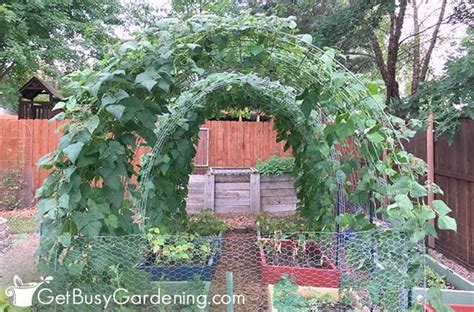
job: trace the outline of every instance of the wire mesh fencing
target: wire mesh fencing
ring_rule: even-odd
[[[421,254],[409,249],[408,239],[404,233],[393,231],[372,230],[367,232],[329,233],[301,233],[262,235],[257,232],[238,233],[230,231],[222,235],[209,237],[185,235],[133,235],[117,237],[76,238],[70,247],[59,255],[54,263],[42,267],[43,276],[52,276],[53,280],[41,287],[35,294],[33,302],[38,311],[65,311],[70,311],[226,311],[230,303],[235,311],[269,311],[273,308],[279,311],[407,311],[409,304],[409,291],[414,283],[422,282],[422,275],[414,282],[413,268],[421,268]]]

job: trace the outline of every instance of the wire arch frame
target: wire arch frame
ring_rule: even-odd
[[[207,74],[214,72],[237,71],[244,69],[242,65],[242,42],[253,42],[254,36],[263,35],[271,38],[272,45],[267,47],[270,51],[267,63],[268,67],[272,64],[282,64],[288,68],[284,70],[285,78],[298,93],[302,91],[309,85],[313,83],[322,84],[333,84],[330,78],[332,73],[339,71],[347,77],[343,86],[335,90],[330,90],[332,97],[339,105],[339,109],[343,108],[348,111],[364,114],[368,117],[378,119],[381,124],[388,125],[393,131],[395,128],[390,117],[384,110],[383,106],[368,90],[362,81],[332,56],[328,56],[324,50],[292,34],[283,31],[278,27],[273,27],[266,24],[243,28],[242,33],[251,28],[255,33],[253,37],[245,38],[239,37],[238,45],[236,41],[229,41],[226,49],[238,49],[239,61],[233,64],[227,64],[216,58],[211,59]],[[231,29],[227,32],[226,28],[215,25],[206,29],[206,30],[184,35],[176,39],[175,62],[177,67],[180,59],[192,58],[185,44],[187,42],[201,43],[210,33],[228,33],[230,37],[238,31]],[[161,128],[156,145],[151,152],[152,156],[156,154],[168,133],[177,125],[175,121]],[[189,89],[199,78],[206,79],[193,74],[178,80],[177,84],[182,86],[183,90]],[[331,119],[330,115],[324,111],[324,106],[315,107],[322,120]],[[152,170],[147,166],[143,171],[141,186],[149,179]],[[201,91],[195,100],[199,101],[212,92],[212,88]],[[140,200],[134,206],[135,210],[142,211],[146,205],[146,200]],[[372,112],[362,109],[358,109],[359,105],[370,105],[377,110]],[[173,112],[178,116],[187,112],[192,106]],[[322,58],[328,58],[331,63],[330,67],[320,63]],[[399,137],[395,135],[398,144],[403,150],[403,145]],[[379,160],[369,155],[370,161],[374,163]],[[306,83],[300,83],[303,77]],[[373,144],[366,140],[365,144]],[[298,53],[293,53],[295,48]],[[180,50],[183,54],[179,55]]]
[[[159,153],[161,148],[168,138],[172,131],[177,128],[179,119],[184,117],[186,113],[192,110],[199,105],[205,103],[207,96],[233,82],[241,81],[257,83],[259,87],[264,87],[273,84],[275,85],[279,83],[263,79],[253,75],[244,75],[234,74],[235,81],[223,80],[218,80],[205,89],[198,89],[199,93],[190,99],[189,96],[193,90],[192,88],[177,99],[176,103],[181,103],[165,122],[164,126],[159,127],[158,138],[156,143],[152,149],[148,154],[149,158],[143,170],[143,176],[140,182],[140,188],[144,190],[143,194],[134,205],[134,210],[142,216],[141,220],[145,221],[146,210],[149,190],[145,186],[151,176],[153,168],[153,162]],[[264,95],[271,97],[276,109],[286,108],[289,112],[294,111],[289,117],[296,118],[295,112],[299,112],[299,108],[295,106],[295,102],[291,100],[297,95],[291,89],[287,88],[287,96],[280,98],[270,96],[272,92],[268,92]],[[140,226],[143,230],[145,225],[143,221]]]
[[[158,138],[156,143],[148,155],[147,163],[142,170],[142,178],[139,185],[142,196],[134,203],[134,211],[140,215],[140,221],[139,226],[143,232],[146,227],[147,203],[149,190],[145,187],[150,178],[152,178],[154,160],[159,155],[164,144],[170,135],[178,126],[178,121],[195,108],[206,104],[207,97],[214,92],[218,92],[222,88],[237,82],[244,82],[249,84],[256,89],[269,98],[269,104],[262,104],[262,110],[276,113],[279,110],[283,110],[284,115],[294,119],[294,125],[298,124],[297,117],[302,115],[299,105],[294,101],[298,91],[287,87],[284,95],[279,97],[273,94],[282,89],[276,90],[275,86],[282,87],[282,85],[277,82],[262,78],[254,74],[243,74],[233,73],[213,81],[203,89],[202,87],[206,81],[215,77],[211,75],[196,82],[176,100],[176,105],[168,117],[162,121],[157,133]],[[321,135],[323,128],[323,121],[320,114],[312,114],[311,119],[316,126],[315,128]],[[333,150],[332,157],[333,161],[336,161],[335,151]],[[338,174],[337,179],[340,188],[341,181]]]

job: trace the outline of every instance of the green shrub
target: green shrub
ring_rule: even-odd
[[[264,161],[258,161],[256,165],[256,169],[263,175],[282,175],[286,174],[291,173],[294,167],[294,158],[290,157],[280,157],[273,155],[268,160]]]
[[[257,216],[255,222],[255,227],[259,230],[261,234],[268,235],[278,233],[293,233],[302,232],[307,230],[307,225],[305,221],[301,218],[293,216],[291,217],[283,217],[273,216],[265,213]]]
[[[227,226],[224,222],[217,218],[215,214],[209,209],[206,209],[191,217],[188,226],[188,231],[192,234],[197,234],[201,236],[208,236],[217,235],[221,232],[227,231]]]

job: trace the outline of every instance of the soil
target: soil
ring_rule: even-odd
[[[227,224],[230,229],[234,228],[235,227],[254,227],[256,216],[254,215],[243,214],[237,215],[221,214],[217,214],[218,217]]]
[[[453,260],[446,257],[442,254],[430,248],[428,252],[430,256],[431,256],[454,272],[474,283],[474,271],[469,269]]]
[[[12,235],[13,245],[11,249],[5,253],[0,255],[0,286],[6,287],[12,284],[14,274],[20,276],[23,281],[28,282],[39,281],[40,274],[37,270],[37,258],[35,254],[39,244],[39,236],[36,232],[32,234]]]

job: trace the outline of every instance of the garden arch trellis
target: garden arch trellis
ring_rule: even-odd
[[[424,173],[424,167],[410,155],[398,149],[396,142],[412,133],[402,121],[386,114],[375,84],[365,84],[334,60],[334,50],[324,51],[313,46],[309,35],[294,36],[295,22],[292,18],[258,17],[249,16],[236,18],[199,16],[185,22],[175,19],[162,20],[155,31],[123,44],[99,72],[85,72],[77,74],[71,85],[76,95],[63,105],[72,121],[65,129],[65,133],[54,156],[42,161],[43,165],[55,168],[40,191],[39,214],[43,217],[41,255],[55,259],[62,250],[69,248],[71,236],[121,235],[139,232],[138,224],[144,223],[143,206],[147,202],[140,199],[144,193],[162,194],[168,203],[157,201],[153,222],[180,224],[175,218],[185,219],[183,212],[184,189],[193,151],[192,141],[173,137],[169,154],[184,154],[185,163],[175,163],[185,168],[176,175],[165,169],[169,159],[155,152],[146,172],[167,171],[160,180],[141,177],[141,189],[126,184],[135,173],[132,161],[138,135],[147,146],[161,148],[165,132],[153,133],[158,118],[169,118],[165,125],[177,125],[186,132],[189,123],[173,113],[174,107],[185,107],[190,96],[205,96],[207,84],[220,75],[220,88],[226,85],[225,78],[240,80],[250,78],[266,91],[271,89],[288,90],[297,101],[303,126],[315,117],[329,122],[319,130],[320,145],[307,150],[301,145],[303,156],[319,155],[320,159],[309,167],[301,157],[299,168],[307,174],[295,184],[301,189],[302,211],[320,224],[334,222],[331,213],[318,213],[331,210],[336,188],[336,174],[343,177],[344,186],[350,186],[346,178],[353,170],[358,170],[360,182],[351,200],[362,203],[370,197],[383,203],[387,201],[394,204],[384,207],[395,225],[410,232],[416,241],[434,231],[429,221],[437,216],[421,200],[428,188],[417,183],[417,176]],[[357,157],[332,158],[335,144],[343,144],[348,137],[353,137],[359,149]],[[442,205],[436,212],[444,222],[443,228],[451,228],[446,209]],[[387,151],[386,162],[379,161],[383,150]],[[346,225],[358,221],[347,217]],[[290,140],[302,140],[296,137],[281,137]],[[287,124],[279,128],[291,129],[291,125]],[[171,211],[160,209],[175,206]],[[126,189],[132,197],[125,198]],[[214,96],[230,93],[226,90]],[[247,91],[259,90],[254,86]],[[413,205],[414,198],[419,204]]]

